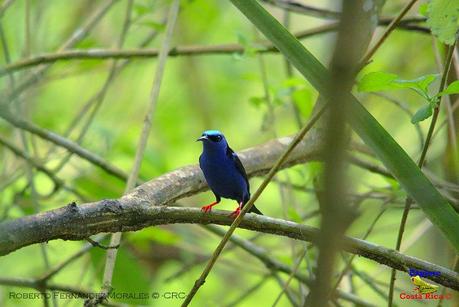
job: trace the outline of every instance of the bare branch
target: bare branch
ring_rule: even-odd
[[[78,206],[69,206],[17,219],[0,224],[0,254],[3,255],[25,246],[56,239],[73,240],[82,240],[91,235],[102,232],[135,231],[146,227],[165,224],[182,223],[231,225],[233,219],[229,217],[227,211],[216,210],[211,213],[204,213],[198,208],[189,208],[158,206],[153,206],[147,201],[130,196],[116,200],[105,200]],[[345,236],[344,243],[344,251],[359,255],[390,267],[407,272],[409,268],[440,272],[440,276],[432,276],[428,278],[451,289],[459,290],[459,274],[441,266],[421,260],[369,242]],[[240,225],[241,228],[260,232],[273,234],[315,243],[318,236],[318,229],[316,228],[287,221],[253,214],[247,214]]]
[[[0,68],[0,76],[13,72],[38,65],[51,63],[62,60],[68,60],[115,59],[150,58],[158,56],[160,50],[153,48],[145,49],[125,49],[121,50],[101,49],[67,50],[54,53],[47,53],[38,55],[6,65]],[[169,56],[174,57],[178,56],[201,55],[213,55],[226,54],[243,53],[245,48],[239,44],[221,44],[219,45],[200,45],[178,46],[171,49]],[[333,22],[315,28],[297,32],[295,35],[298,39],[303,39],[309,37],[334,31],[337,29],[337,23]],[[425,19],[411,19],[404,22],[400,22],[397,26],[398,28],[417,31],[428,34],[431,33],[429,29],[415,24]],[[264,53],[279,52],[269,41],[261,44],[255,52]],[[384,18],[379,21],[379,25],[388,25],[394,20],[390,18]]]
[[[341,15],[341,12],[333,11],[325,9],[319,8],[309,5],[293,0],[264,0],[262,1],[272,5],[286,10],[290,12],[298,13],[314,17],[328,19],[339,19]]]

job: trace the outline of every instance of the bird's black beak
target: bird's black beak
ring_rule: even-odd
[[[203,141],[208,139],[207,136],[203,136],[199,137],[196,141]]]

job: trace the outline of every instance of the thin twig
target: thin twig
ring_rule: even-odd
[[[276,298],[273,304],[272,305],[273,307],[277,305],[279,301],[289,285],[294,276],[294,275],[298,270],[300,266],[301,262],[306,255],[307,251],[307,248],[304,248],[303,252],[301,254],[298,258],[296,262],[296,263],[292,269],[292,272],[285,283],[284,287]]]
[[[152,123],[152,117],[154,113],[159,96],[160,89],[166,62],[170,49],[170,45],[176,22],[180,5],[180,0],[174,0],[170,6],[167,20],[165,36],[161,47],[150,97],[150,102],[147,108],[142,131],[136,153],[133,167],[128,177],[125,190],[125,195],[135,187],[143,158]],[[102,294],[99,301],[104,300],[106,296],[111,290],[112,277],[117,255],[117,249],[110,249],[107,253],[103,279],[103,287]],[[110,241],[110,246],[119,246],[122,234],[121,232],[113,234]],[[86,304],[86,306],[91,306],[94,304]],[[132,3],[130,0],[130,7]]]
[[[273,274],[273,278],[276,280],[279,285],[281,289],[285,289],[284,291],[289,302],[291,307],[299,307],[299,304],[295,298],[293,293],[292,291],[286,284],[282,279],[277,272],[274,272]]]
[[[41,172],[45,174],[50,178],[54,185],[53,189],[50,194],[52,194],[57,191],[61,187],[73,194],[81,200],[86,202],[88,198],[75,188],[68,185],[61,179],[55,175],[52,171],[45,166],[34,159],[11,143],[7,140],[0,134],[0,144],[12,152],[18,157],[22,158],[36,169]],[[13,181],[17,179],[18,178],[13,178]],[[2,188],[6,188],[3,185]]]
[[[159,56],[160,50],[153,48],[142,48],[140,49],[95,49],[73,50],[67,50],[54,53],[43,54],[30,58],[21,60],[11,64],[6,65],[0,69],[0,76],[13,72],[38,65],[52,63],[62,60],[103,59],[149,59]],[[221,44],[217,45],[200,45],[178,46],[170,49],[168,57],[195,55],[227,54],[242,53],[245,51],[245,47],[240,44]],[[336,27],[335,22],[315,28],[301,31],[296,34],[298,39],[301,39],[333,31]],[[265,41],[258,44],[259,46],[255,51],[260,53],[271,52],[279,52],[271,43]]]
[[[385,41],[393,30],[395,29],[397,25],[410,9],[416,2],[418,0],[411,0],[402,10],[396,18],[392,20],[390,24],[389,24],[380,38],[376,43],[366,54],[361,61],[360,65],[360,69],[361,68],[366,65]]]
[[[76,143],[55,133],[40,127],[32,123],[14,115],[8,109],[0,107],[0,117],[16,127],[25,130],[51,142],[72,152],[87,161],[99,167],[108,173],[120,179],[124,180],[128,179],[126,173],[115,166],[112,165],[101,157],[80,146]]]
[[[86,102],[82,108],[74,118],[63,135],[64,137],[68,137],[72,132],[79,120],[81,120],[93,104],[96,103],[78,136],[76,138],[76,143],[80,145],[88,129],[91,122],[95,116],[96,113],[102,103],[110,84],[116,77],[127,65],[132,60],[128,59],[116,66],[114,72],[109,75],[100,91],[98,92]],[[153,30],[143,41],[138,47],[145,47],[155,38],[158,32]],[[64,166],[66,162],[74,153],[69,152],[67,156],[62,159],[61,162],[51,171],[55,174]],[[19,173],[16,177],[10,177],[9,181],[4,183],[0,188],[0,191],[23,176]],[[46,154],[44,160],[48,160],[51,154],[55,151],[56,145],[54,147],[50,148]],[[125,24],[122,31],[124,33],[127,29],[127,25]],[[122,44],[124,40],[120,39],[118,44]],[[83,200],[87,199],[80,195],[79,198]],[[63,186],[68,190],[69,186]]]
[[[58,273],[62,271],[63,267],[64,268],[73,262],[78,259],[89,251],[94,247],[94,244],[90,243],[88,244],[87,244],[77,252],[69,257],[53,268],[49,270],[39,278],[40,282],[46,282],[49,280]],[[93,240],[94,242],[98,243],[97,241]]]
[[[127,59],[144,58],[146,59],[159,56],[159,49],[143,48],[141,49],[125,49],[121,50],[101,49],[67,50],[51,53],[46,53],[29,58],[20,60],[0,68],[0,76],[4,75],[9,72],[13,72],[27,68],[43,64],[48,64],[63,60],[117,59]],[[244,53],[245,47],[239,44],[221,44],[219,45],[201,45],[179,46],[175,47],[170,50],[169,56],[174,57],[178,56],[199,55],[225,54]],[[315,28],[297,32],[295,35],[298,39],[302,39],[317,35],[335,31],[338,27],[337,23],[333,22]],[[279,52],[270,42],[265,42],[258,47],[254,52],[264,53]],[[385,25],[393,19],[380,19],[380,25]],[[430,33],[429,29],[421,28],[422,33]],[[407,27],[404,23],[400,28]]]
[[[377,222],[382,216],[386,210],[387,209],[387,205],[392,201],[392,198],[390,198],[385,201],[382,204],[379,212],[376,216],[373,221],[370,225],[365,234],[362,238],[362,240],[366,240],[373,230]],[[355,255],[352,255],[341,272],[336,281],[332,289],[334,290],[337,289],[342,279],[348,271],[352,266],[352,263],[355,258]]]
[[[14,145],[1,135],[0,136],[0,144],[15,154],[16,156],[21,158],[38,170],[48,176],[54,184],[54,190],[59,189],[57,188],[65,183],[60,179],[56,177],[52,171],[39,163],[19,148]]]
[[[276,271],[285,273],[291,275],[298,281],[308,287],[312,286],[312,279],[309,278],[304,274],[300,272],[292,270],[290,266],[284,264],[269,254],[269,252],[249,241],[237,235],[232,235],[229,240],[234,244],[247,252],[262,262],[271,272]],[[358,298],[338,289],[336,292],[336,296],[344,300],[354,303],[354,304],[367,306],[372,304],[365,302]],[[203,225],[204,228],[222,237],[226,234],[226,231],[220,227],[213,225]]]
[[[88,118],[84,124],[76,140],[77,145],[81,143],[97,113],[101,106],[104,101],[105,97],[110,85],[114,79],[118,71],[118,62],[115,58],[111,64],[110,70],[106,79],[101,89],[87,102],[86,106],[90,106],[94,103],[92,110]],[[132,6],[132,1],[128,0],[125,18],[121,31],[119,39],[117,43],[117,48],[120,49],[123,47],[127,34],[128,30],[131,25],[130,17]],[[73,153],[69,152],[67,156],[62,159],[58,165],[53,169],[56,174],[69,160],[72,157]],[[71,132],[76,125],[77,122],[82,118],[82,114],[78,115],[66,131],[66,135],[70,135]],[[84,107],[83,110],[87,112],[87,108]],[[48,153],[48,157],[51,151],[51,149]]]
[[[111,245],[107,246],[103,245],[96,241],[88,237],[87,239],[86,237],[86,241],[88,241],[92,246],[100,248],[105,250],[118,249],[120,246],[120,244],[116,245]]]
[[[329,19],[339,19],[341,15],[341,12],[333,11],[325,9],[319,8],[309,5],[293,0],[262,0],[265,2],[290,12],[299,13],[310,16],[315,17]]]
[[[37,215],[40,211],[40,205],[38,201],[38,194],[36,189],[34,172],[32,163],[26,163],[26,172],[28,184],[30,188],[31,200],[33,205],[34,211]],[[49,254],[48,256],[47,244],[43,243],[40,246],[41,256],[43,259],[43,265],[46,270],[50,270]],[[25,155],[30,155],[29,145],[24,131],[19,129],[18,133],[19,133],[24,152]],[[25,116],[24,112],[19,105],[15,105],[18,113],[23,113],[23,116]],[[53,296],[52,301],[54,307],[58,307],[57,298]],[[44,305],[47,305],[47,296],[43,297]],[[42,292],[46,294],[46,290]]]
[[[245,299],[261,288],[269,279],[271,277],[272,273],[268,273],[270,274],[266,274],[263,276],[261,278],[257,283],[252,286],[248,288],[239,296],[235,299],[229,303],[228,303],[224,306],[229,307],[235,307],[239,304]]]
[[[102,6],[100,10],[96,11],[92,16],[85,20],[85,24],[76,29],[72,34],[58,49],[58,53],[64,50],[69,49],[73,47],[84,38],[86,37],[89,32],[106,14],[109,10],[118,0],[109,0]],[[7,98],[6,101],[0,102],[8,104],[15,100],[21,93],[41,79],[41,78],[49,68],[51,66],[47,65],[39,68],[30,74],[31,76],[17,87]]]

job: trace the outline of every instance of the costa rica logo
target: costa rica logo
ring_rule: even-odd
[[[400,299],[405,300],[448,300],[452,298],[452,293],[439,294],[437,293],[439,286],[424,281],[421,277],[425,277],[440,276],[441,273],[437,271],[427,271],[412,269],[409,270],[410,279],[412,283],[415,287],[412,293],[408,293],[403,291],[400,294]]]

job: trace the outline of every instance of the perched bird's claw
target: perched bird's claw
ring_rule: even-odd
[[[239,207],[228,216],[236,218],[240,215],[241,210],[240,207]]]
[[[201,211],[206,212],[204,213],[211,212],[213,206],[217,205],[219,202],[220,201],[216,201],[208,205],[204,206],[201,207]]]
[[[212,208],[212,205],[207,205],[202,207],[201,206],[201,211],[206,212],[204,213],[211,212]]]

